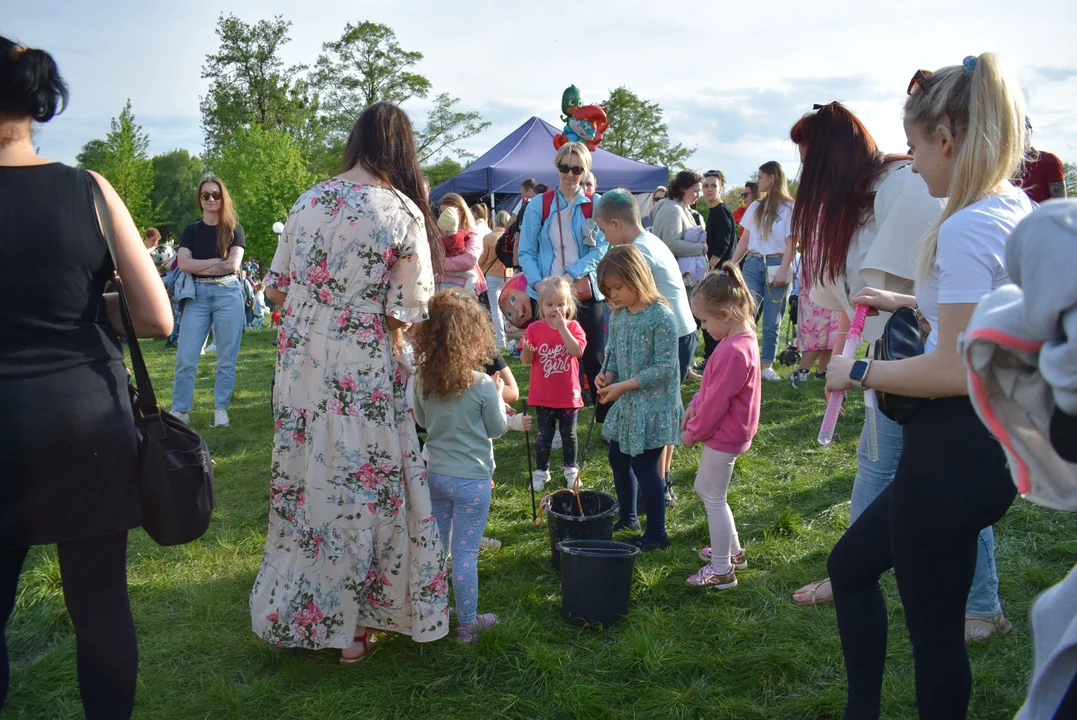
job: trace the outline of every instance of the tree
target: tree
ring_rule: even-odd
[[[159,208],[158,221],[163,237],[178,237],[186,226],[198,219],[200,212],[195,197],[196,190],[203,174],[203,165],[199,157],[191,156],[186,150],[178,149],[165,154],[155,156],[151,160],[154,174],[154,187],[150,197],[153,204]]]
[[[468,155],[454,146],[459,142],[480,133],[489,127],[492,123],[483,120],[477,111],[461,112],[456,109],[460,99],[450,97],[446,92],[437,96],[434,107],[428,114],[426,127],[416,132],[416,145],[420,162],[425,162],[453,149],[459,155]]]
[[[696,151],[674,143],[669,138],[667,125],[663,121],[663,112],[658,103],[643,100],[626,87],[622,86],[612,91],[609,97],[602,105],[606,110],[610,125],[603,137],[602,148],[627,158],[675,170],[684,169],[686,161]]]
[[[321,141],[320,129],[316,120],[318,101],[307,82],[299,76],[307,67],[303,65],[286,66],[279,56],[280,49],[290,41],[288,34],[291,23],[277,15],[272,21],[262,20],[251,26],[232,14],[218,17],[217,33],[221,43],[218,53],[207,55],[201,78],[210,80],[209,92],[200,102],[206,147],[212,153],[238,129],[259,125],[270,130],[280,129],[290,133],[302,144],[315,144]]]
[[[427,78],[408,70],[424,59],[421,52],[404,50],[398,43],[394,31],[386,25],[370,22],[363,22],[358,25],[347,24],[339,41],[323,43],[323,53],[319,56],[315,67],[314,84],[320,90],[322,107],[330,133],[340,140],[346,139],[356,119],[366,107],[381,100],[399,105],[412,98],[426,98],[432,85]]]
[[[457,175],[464,169],[463,165],[454,159],[450,158],[444,158],[437,162],[423,167],[423,171],[431,188],[433,188],[445,181]]]
[[[125,204],[140,231],[155,223],[158,209],[151,202],[154,180],[153,166],[147,154],[149,137],[136,122],[130,99],[128,99],[119,117],[111,120],[111,129],[104,140],[91,140],[85,144],[77,157],[80,167],[96,171],[109,181]]]
[[[1072,198],[1077,197],[1077,163],[1064,163],[1064,173],[1066,192],[1067,197]]]
[[[272,231],[273,224],[278,221],[283,222],[299,196],[314,184],[315,176],[308,170],[295,140],[285,132],[269,130],[258,125],[236,131],[210,160],[210,167],[225,183],[233,198],[239,219],[246,233],[246,255],[265,263],[271,259],[276,249],[277,237]]]

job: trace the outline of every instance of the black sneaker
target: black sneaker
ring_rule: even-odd
[[[175,349],[179,346],[178,345],[177,343],[170,340],[169,340],[165,343],[164,348],[167,349]]]
[[[676,506],[677,499],[677,495],[673,487],[671,476],[667,475],[665,479],[665,483],[664,494],[665,504],[667,508],[672,508]]]
[[[827,371],[815,371],[815,377],[817,380],[821,380],[825,381],[827,377]]]
[[[623,530],[631,530],[637,532],[642,532],[642,528],[638,520],[630,524],[626,524],[618,520],[613,526],[612,531],[617,532]]]
[[[695,364],[692,368],[695,372],[701,375],[704,373],[706,366],[708,360],[704,359]]]
[[[629,542],[644,551],[669,548],[672,543],[666,534],[659,538],[649,538],[645,535]]]
[[[810,371],[806,369],[798,369],[793,372],[791,378],[791,384],[793,388],[797,388],[800,385],[808,382],[810,375]]]

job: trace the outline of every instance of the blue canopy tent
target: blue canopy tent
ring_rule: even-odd
[[[532,117],[459,174],[435,187],[431,192],[431,200],[435,205],[441,197],[450,192],[458,193],[471,201],[486,199],[491,208],[519,194],[519,184],[527,178],[534,178],[552,188],[557,186],[559,179],[552,162],[556,153],[552,139],[562,131],[537,117]],[[658,185],[667,185],[669,177],[667,169],[624,158],[599,147],[592,155],[592,170],[598,182],[597,192],[604,192],[617,187],[627,188],[634,193],[651,193]]]

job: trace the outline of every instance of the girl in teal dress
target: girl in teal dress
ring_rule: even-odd
[[[612,247],[598,266],[599,289],[615,307],[610,323],[610,340],[606,352],[606,369],[596,380],[600,403],[614,403],[603,425],[603,435],[609,442],[609,460],[614,477],[620,516],[613,529],[640,529],[636,511],[637,480],[646,506],[647,531],[634,542],[644,550],[669,547],[670,541],[665,530],[664,481],[658,469],[664,446],[678,445],[683,408],[679,386],[678,338],[674,316],[666,300],[658,293],[651,273],[641,253],[632,245]]]

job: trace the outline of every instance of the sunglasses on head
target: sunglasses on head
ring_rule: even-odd
[[[203,201],[220,200],[222,197],[222,193],[214,191],[203,191],[200,196]]]
[[[558,169],[561,174],[566,174],[570,173],[577,176],[584,174],[584,168],[580,166],[569,166],[565,164],[559,164]]]
[[[906,92],[910,96],[914,95],[918,89],[926,93],[930,91],[931,85],[931,81],[932,71],[920,69],[916,72],[910,81]]]

